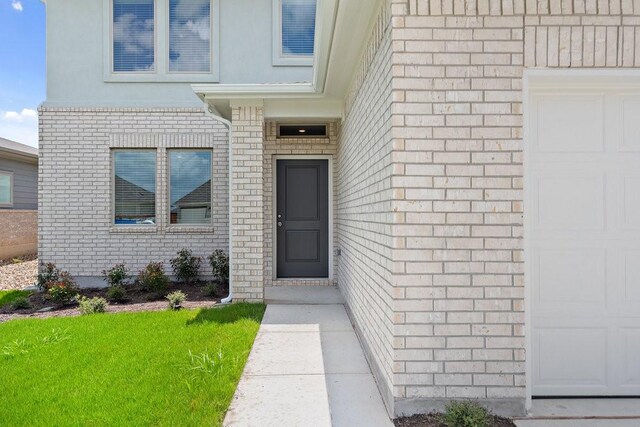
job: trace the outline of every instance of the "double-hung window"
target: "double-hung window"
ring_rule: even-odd
[[[114,224],[119,225],[156,225],[156,150],[114,150],[113,155],[113,198]]]
[[[169,161],[169,172],[170,188],[169,192],[170,206],[170,224],[190,224],[207,225],[211,224],[212,192],[211,180],[212,174],[212,150],[184,149],[172,149],[168,151]]]
[[[0,207],[9,207],[13,206],[13,174],[10,172],[0,171]]]
[[[211,71],[211,5],[210,0],[169,0],[169,72],[194,73],[207,73]]]
[[[155,36],[155,5],[154,0],[113,0],[112,25],[112,46],[113,72],[122,73],[147,73],[156,71]]]
[[[316,17],[316,0],[274,0],[274,12],[273,16],[274,26],[274,52],[273,61],[274,65],[312,65],[313,61]]]
[[[217,81],[219,72],[218,61],[213,59],[214,45],[217,41],[215,28],[219,25],[214,7],[219,0],[105,0],[110,6],[110,30],[105,47],[110,54],[110,58],[104,56],[109,65],[105,69],[105,81],[170,81],[201,82]]]

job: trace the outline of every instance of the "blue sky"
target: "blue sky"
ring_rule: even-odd
[[[39,0],[0,0],[0,136],[37,147],[37,107],[45,98],[45,5]]]

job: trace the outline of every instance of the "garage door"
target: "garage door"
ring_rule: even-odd
[[[601,396],[614,395],[640,395],[640,90],[619,86],[600,89],[532,89],[529,106],[529,135],[526,152],[527,275],[531,287],[532,351],[532,391],[534,396],[581,395]]]

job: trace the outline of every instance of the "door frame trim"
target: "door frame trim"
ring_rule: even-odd
[[[324,280],[333,280],[334,274],[334,206],[333,200],[334,196],[333,181],[333,155],[317,155],[313,154],[295,155],[276,155],[272,155],[272,224],[271,228],[272,232],[272,280],[280,280],[284,281],[289,280],[302,281],[307,280],[311,281]],[[289,278],[278,278],[277,263],[277,229],[276,225],[277,205],[277,160],[327,160],[328,168],[328,277],[297,278],[293,279]]]
[[[525,389],[525,407],[528,412],[532,409],[533,351],[532,323],[533,293],[531,280],[532,272],[531,245],[531,221],[529,208],[532,196],[530,188],[531,165],[529,161],[533,139],[532,131],[531,100],[532,95],[541,91],[551,91],[559,87],[565,89],[640,88],[640,70],[615,68],[605,69],[532,69],[524,68],[522,77],[523,129],[522,135],[523,169],[523,214],[524,312]]]

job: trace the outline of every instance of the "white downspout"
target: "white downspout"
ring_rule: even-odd
[[[233,170],[232,161],[232,123],[223,117],[212,107],[211,107],[205,99],[204,104],[205,113],[226,126],[228,130],[228,227],[229,257],[229,293],[227,297],[221,299],[221,304],[229,304],[233,299],[233,293],[232,266],[233,262],[232,251],[233,228],[232,215],[232,174]]]

